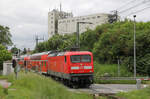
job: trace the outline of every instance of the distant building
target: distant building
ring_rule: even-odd
[[[51,37],[55,34],[58,33],[63,35],[66,34],[70,34],[76,32],[77,27],[76,29],[77,22],[90,22],[93,24],[81,24],[79,29],[80,33],[81,33],[87,30],[87,28],[91,29],[95,29],[97,25],[100,25],[104,23],[108,22],[109,18],[109,14],[106,14],[102,13],[89,15],[85,16],[73,17],[73,14],[71,13],[64,12],[60,10],[61,11],[59,11],[55,9],[53,10],[52,11],[48,13],[48,33],[49,37]]]

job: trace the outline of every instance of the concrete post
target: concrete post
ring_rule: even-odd
[[[12,67],[12,63],[7,61],[3,63],[3,75],[8,75],[14,72],[14,68]]]
[[[136,79],[136,83],[137,89],[141,89],[141,79]]]

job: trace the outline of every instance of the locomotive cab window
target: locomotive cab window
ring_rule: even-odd
[[[91,56],[89,55],[81,55],[81,62],[91,62]]]
[[[89,55],[72,55],[71,58],[71,62],[73,63],[86,62],[91,62],[91,56]]]

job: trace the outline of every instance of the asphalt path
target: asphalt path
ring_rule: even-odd
[[[94,84],[89,87],[91,88],[82,88],[76,89],[68,88],[69,91],[78,92],[86,92],[92,94],[115,94],[119,92],[126,92],[136,90],[138,90],[136,85],[134,84]],[[141,85],[141,89],[142,88],[148,87],[148,85]]]
[[[3,88],[7,88],[12,84],[9,82],[7,82],[7,80],[0,80],[0,86],[2,86]]]

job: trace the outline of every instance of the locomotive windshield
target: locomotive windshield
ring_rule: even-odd
[[[89,55],[72,55],[71,58],[71,62],[73,63],[86,62],[91,62],[91,56]]]

